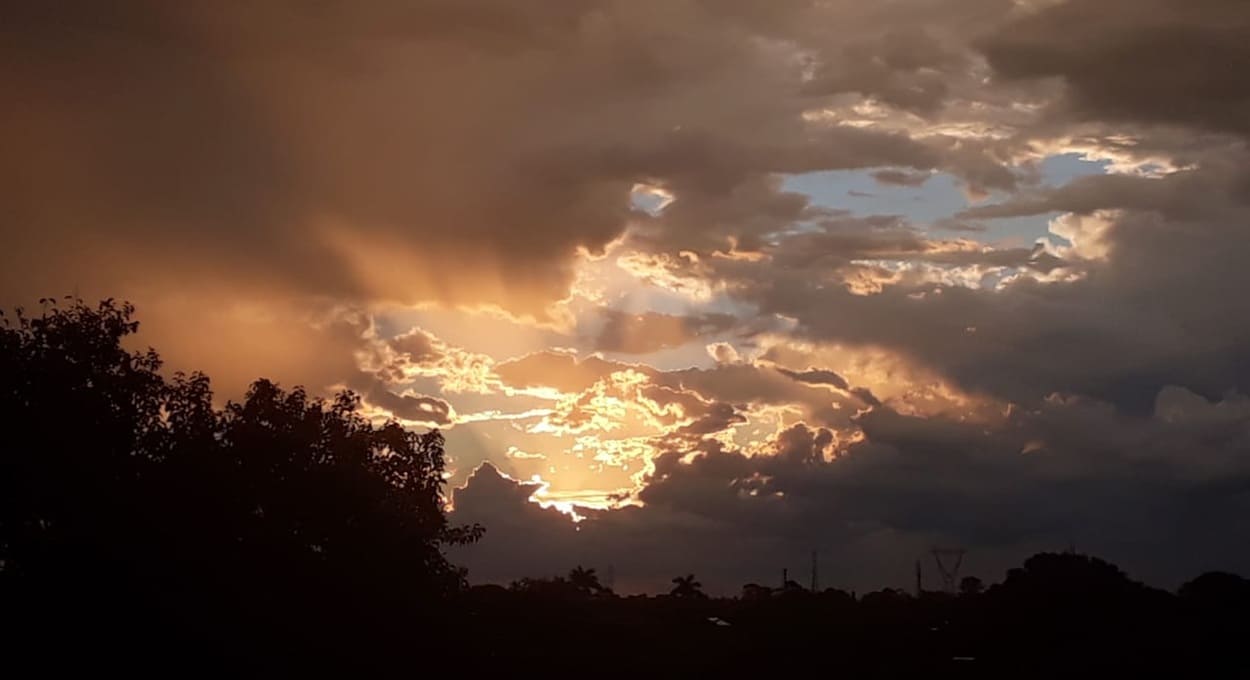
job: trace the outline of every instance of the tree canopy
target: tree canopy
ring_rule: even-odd
[[[93,307],[74,299],[62,305],[46,299],[41,314],[6,314],[0,327],[0,425],[6,435],[0,458],[0,584],[5,600],[27,614],[26,628],[78,626],[122,636],[160,635],[174,642],[208,635],[294,644],[349,634],[373,637],[402,621],[404,630],[436,619],[440,603],[464,586],[465,574],[445,560],[441,546],[476,540],[482,528],[449,526],[443,511],[444,441],[439,432],[413,433],[392,422],[375,424],[360,415],[358,396],[346,391],[327,401],[261,379],[255,382],[242,400],[215,407],[208,377],[198,373],[165,377],[156,351],[129,351],[125,345],[138,328],[131,305],[107,300]]]

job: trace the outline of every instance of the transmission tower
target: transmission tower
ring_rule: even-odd
[[[967,551],[963,548],[946,548],[934,547],[931,552],[945,591],[953,594],[957,591],[960,567]]]

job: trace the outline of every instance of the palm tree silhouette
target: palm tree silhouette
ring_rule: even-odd
[[[684,598],[699,598],[706,597],[702,590],[702,584],[697,580],[693,574],[687,574],[689,575],[676,577],[671,580],[675,584],[670,592],[671,596]]]
[[[600,582],[595,569],[592,568],[588,569],[579,565],[569,572],[568,581],[578,591],[588,595],[595,595],[603,593],[607,590]]]

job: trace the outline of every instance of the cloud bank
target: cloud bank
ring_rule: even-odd
[[[260,374],[321,393],[353,388],[373,417],[447,431],[456,514],[489,527],[484,543],[458,554],[475,579],[505,581],[585,564],[614,569],[622,588],[655,588],[691,570],[719,591],[769,579],[819,549],[830,582],[862,587],[906,583],[912,560],[934,543],[964,545],[985,577],[1033,550],[1078,546],[1120,561],[1135,575],[1167,583],[1207,568],[1250,570],[1245,528],[1250,427],[1250,319],[1236,303],[1250,283],[1250,80],[1250,12],[1240,0],[902,0],[874,3],[801,0],[591,0],[526,4],[491,0],[239,5],[205,2],[62,2],[9,5],[0,11],[0,81],[9,103],[0,114],[0,288],[5,306],[70,293],[138,302],[143,340],[161,349],[172,369],[206,369],[227,399]]]

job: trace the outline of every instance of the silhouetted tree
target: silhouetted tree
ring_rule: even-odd
[[[1202,606],[1209,606],[1239,608],[1250,606],[1250,580],[1235,574],[1223,572],[1207,572],[1183,584],[1178,591],[1178,595],[1185,601]]]
[[[0,596],[37,631],[41,621],[67,637],[141,639],[151,636],[186,645],[229,632],[238,645],[221,644],[222,653],[283,657],[282,644],[301,646],[311,640],[382,639],[437,620],[438,603],[462,589],[465,573],[446,562],[440,546],[475,540],[481,527],[450,527],[443,513],[443,438],[437,431],[417,435],[392,422],[377,427],[359,415],[359,398],[347,391],[329,402],[260,379],[240,402],[214,409],[208,377],[198,374],[164,377],[155,351],[131,352],[123,346],[137,329],[132,306],[107,300],[94,307],[75,300],[62,307],[47,299],[42,314],[6,316],[0,329],[0,425],[8,439],[0,454]]]
[[[702,584],[698,582],[693,574],[683,576],[679,576],[672,579],[674,586],[670,591],[671,596],[683,598],[707,598],[702,589]]]
[[[768,599],[772,593],[771,589],[756,583],[749,583],[742,586],[741,599],[748,601],[756,601]]]
[[[964,596],[973,596],[981,594],[984,590],[984,583],[980,578],[973,576],[968,576],[961,579],[959,586],[960,594]]]
[[[570,571],[567,579],[570,584],[580,592],[588,596],[596,596],[610,593],[609,589],[602,585],[596,573],[596,569],[591,568],[587,569],[579,565]]]
[[[514,592],[531,596],[537,596],[551,600],[564,600],[580,598],[581,594],[566,578],[558,576],[551,578],[541,578],[525,577],[511,583],[508,589]]]
[[[905,606],[912,598],[903,590],[892,588],[885,588],[867,593],[860,599],[861,604],[867,607],[874,608],[878,607],[885,608],[887,607],[898,608]]]
[[[1190,643],[1198,652],[1205,668],[1233,667],[1240,664],[1244,655],[1245,641],[1250,638],[1250,619],[1246,616],[1250,608],[1250,580],[1227,572],[1207,572],[1182,585],[1177,591],[1187,619],[1187,631],[1191,638]]]

